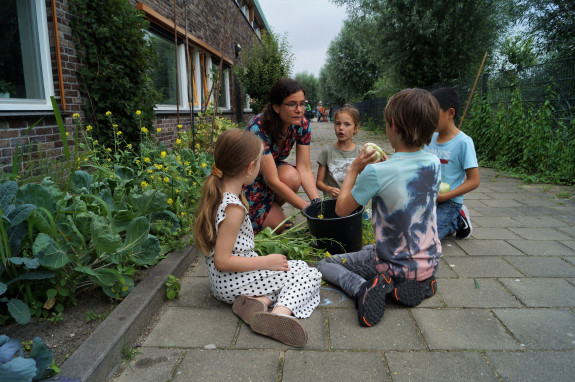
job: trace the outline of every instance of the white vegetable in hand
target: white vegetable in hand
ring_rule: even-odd
[[[384,154],[383,150],[377,145],[374,143],[368,142],[370,143],[366,143],[363,147],[367,153],[369,153],[375,150],[377,152],[375,161],[379,161],[382,157],[383,159]]]
[[[446,193],[450,191],[450,185],[448,183],[442,182],[441,181],[440,186],[439,193],[441,194]]]

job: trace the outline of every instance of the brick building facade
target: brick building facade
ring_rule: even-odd
[[[73,124],[72,115],[77,112],[83,117],[84,99],[76,72],[80,65],[70,26],[71,18],[68,0],[10,0],[2,8],[8,10],[0,19],[5,27],[0,26],[0,58],[0,168],[6,171],[10,170],[16,147],[39,153],[37,157],[57,159],[63,155],[63,146],[50,101],[50,95],[55,97],[67,128],[71,131]],[[257,0],[129,0],[132,5],[144,13],[151,25],[149,32],[160,44],[175,47],[174,34],[178,37],[178,82],[164,104],[157,105],[155,127],[162,127],[161,140],[170,146],[176,137],[175,130],[178,123],[185,129],[191,127],[190,103],[194,114],[198,112],[212,85],[209,74],[210,69],[219,63],[223,47],[223,64],[224,72],[218,107],[221,113],[235,122],[243,123],[251,116],[246,100],[233,74],[233,67],[237,61],[236,50],[260,41],[262,31],[269,28]],[[193,69],[192,79],[188,78],[186,57],[190,58]],[[17,75],[10,75],[10,65],[17,66]],[[16,44],[20,52],[15,54],[9,43]],[[225,33],[230,34],[227,44],[222,47]],[[7,20],[17,27],[9,29]],[[4,92],[2,82],[9,83]],[[188,97],[190,83],[192,98]],[[29,128],[40,119],[35,128]]]

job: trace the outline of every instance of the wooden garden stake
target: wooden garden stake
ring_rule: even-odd
[[[482,62],[476,77],[473,87],[466,105],[466,107],[462,116],[459,124],[459,128],[461,129],[463,122],[471,100],[479,78],[481,72],[485,62],[487,56],[487,52],[485,52]]]

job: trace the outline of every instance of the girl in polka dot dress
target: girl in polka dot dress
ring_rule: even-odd
[[[320,302],[319,291],[322,276],[317,269],[309,267],[304,261],[290,260],[280,254],[258,255],[254,250],[254,235],[247,209],[247,203],[242,191],[242,186],[253,182],[259,171],[263,145],[257,136],[251,132],[240,129],[233,129],[225,132],[219,137],[214,150],[214,163],[211,174],[206,178],[197,212],[196,233],[196,245],[205,255],[212,293],[219,300],[233,305],[232,309],[253,331],[270,337],[290,346],[301,347],[307,343],[307,333],[298,318],[308,318]]]

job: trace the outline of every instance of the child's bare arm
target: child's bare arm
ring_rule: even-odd
[[[437,202],[440,203],[461,195],[463,195],[474,190],[479,187],[480,183],[480,179],[479,170],[477,167],[466,169],[466,180],[462,184],[446,193],[438,195]]]
[[[226,208],[226,217],[220,224],[214,252],[214,265],[219,271],[226,272],[244,272],[265,269],[276,271],[289,271],[289,266],[286,256],[279,254],[271,254],[267,256],[250,257],[234,256],[232,253],[239,231],[245,215],[245,211],[239,206],[231,205]]]
[[[320,164],[318,166],[318,170],[316,183],[316,187],[321,191],[329,193],[333,198],[337,198],[339,194],[340,190],[339,188],[329,186],[324,183],[325,177],[325,176],[327,169],[326,167]]]
[[[359,205],[351,193],[352,190],[358,176],[368,164],[373,163],[376,157],[376,150],[366,153],[365,148],[362,148],[359,154],[350,165],[347,170],[337,201],[335,211],[338,216],[346,216],[359,207]]]

